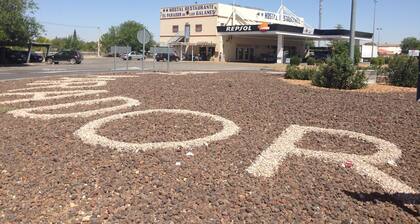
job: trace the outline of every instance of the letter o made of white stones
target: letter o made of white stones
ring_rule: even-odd
[[[170,109],[157,109],[153,110],[138,111],[114,115],[93,121],[85,125],[75,132],[74,134],[81,139],[84,143],[92,145],[98,145],[111,148],[120,151],[128,151],[135,152],[159,149],[171,149],[179,147],[187,148],[190,147],[199,147],[215,141],[224,140],[238,133],[240,129],[235,123],[220,116],[199,112],[186,110]],[[98,134],[96,131],[106,124],[113,121],[122,119],[152,113],[161,113],[186,114],[209,118],[214,121],[222,123],[223,129],[215,134],[201,138],[186,141],[168,142],[146,143],[131,143],[116,141],[107,138]]]

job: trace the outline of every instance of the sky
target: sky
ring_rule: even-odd
[[[159,31],[160,7],[187,5],[196,3],[208,3],[215,2],[231,4],[235,0],[210,0],[206,1],[200,0],[154,0],[70,0],[35,0],[38,4],[39,9],[35,15],[38,21],[44,25],[45,31],[43,35],[49,38],[69,36],[75,28],[79,36],[85,41],[96,41],[100,34],[107,32],[108,28],[122,23],[128,20],[133,20],[145,24],[158,41]],[[404,38],[410,36],[420,38],[420,17],[418,13],[420,6],[420,0],[378,0],[377,9],[377,27],[383,28],[380,34],[380,43],[399,43]],[[324,0],[323,28],[333,28],[339,23],[346,29],[350,28],[351,0]],[[318,18],[319,0],[284,0],[284,4],[297,15],[304,18],[306,23],[314,27],[318,27]],[[373,16],[374,0],[358,0],[357,11],[357,31],[373,32]],[[236,4],[260,8],[270,11],[277,11],[280,5],[281,0],[266,0],[262,1],[242,0],[236,0]]]

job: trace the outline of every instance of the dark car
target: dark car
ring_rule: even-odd
[[[30,62],[33,63],[38,63],[43,62],[44,57],[36,53],[32,52],[31,51],[30,58]],[[27,51],[19,51],[20,57],[21,58],[26,62],[27,61],[28,53]]]
[[[168,53],[158,53],[155,58],[157,62],[162,61],[167,61],[168,59]],[[169,56],[170,61],[174,61],[178,62],[180,59],[176,54],[172,53],[170,53]]]
[[[38,63],[43,62],[43,58],[44,60],[43,56],[40,55],[36,53],[32,52],[30,56],[30,62],[34,63]],[[27,53],[26,51],[25,53]]]
[[[6,48],[5,47],[6,57],[6,62],[9,64],[19,64],[26,63],[27,59],[27,53],[26,55],[20,51],[10,50],[12,49]]]
[[[83,55],[78,51],[72,50],[64,50],[52,55],[46,57],[46,62],[47,62],[51,64],[57,64],[61,61],[66,61],[71,63],[72,64],[79,64],[81,63],[83,59]]]

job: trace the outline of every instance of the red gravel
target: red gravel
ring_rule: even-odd
[[[341,136],[332,135],[324,133],[312,133],[314,132],[306,134],[303,139],[297,143],[297,146],[301,148],[318,151],[324,151],[342,153],[362,155],[371,155],[379,151],[378,150],[373,143],[368,142],[363,140],[352,138],[345,136],[341,137]]]
[[[223,129],[223,126],[208,119],[191,115],[183,115],[160,113],[155,113],[153,114],[148,114],[107,123],[105,127],[99,131],[100,135],[107,137],[113,140],[119,141],[136,143],[184,141],[204,137],[214,134]],[[118,133],[114,132],[119,129]]]
[[[138,78],[127,78],[109,82],[108,86],[94,89],[106,89],[111,92],[100,96],[124,96],[140,100],[142,104],[138,107],[125,111],[152,109],[183,109],[211,113],[234,121],[241,129],[240,134],[223,141],[211,143],[208,147],[193,148],[194,156],[186,156],[188,149],[160,150],[136,153],[120,153],[104,147],[86,145],[72,134],[89,121],[115,113],[88,118],[50,120],[46,121],[18,118],[0,112],[0,223],[57,222],[74,223],[82,221],[120,223],[138,222],[153,223],[376,223],[419,223],[419,206],[406,206],[384,192],[380,186],[338,165],[293,156],[280,166],[277,175],[271,178],[255,178],[246,172],[246,168],[288,127],[293,124],[354,131],[381,138],[396,144],[404,153],[396,168],[386,165],[379,168],[383,171],[420,192],[420,104],[414,103],[415,93],[367,93],[326,90],[288,84],[271,75],[243,73],[222,74],[176,76],[154,75],[143,75]],[[221,128],[216,123],[200,118],[175,115],[145,115],[108,123],[99,131],[111,139],[135,142],[158,141],[166,139],[184,140],[213,133]],[[317,148],[327,151],[347,150],[352,153],[368,154],[375,151],[369,144],[327,135],[315,136],[309,134],[300,144],[312,149]],[[47,102],[25,103],[5,106],[16,108],[72,102],[74,98]],[[27,81],[0,82],[0,92],[15,88],[24,88]],[[94,96],[76,98],[82,100],[98,98]]]

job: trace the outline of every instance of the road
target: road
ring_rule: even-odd
[[[0,67],[0,80],[4,80],[28,78],[50,76],[73,75],[104,73],[118,71],[131,71],[141,71],[141,61],[124,61],[118,58],[116,60],[116,64],[114,69],[114,58],[94,58],[90,59],[85,59],[81,65],[72,65],[68,63],[61,63],[56,65],[52,65],[43,63],[20,66],[6,67]],[[265,68],[265,66],[260,64],[238,63],[226,63],[204,62],[171,62],[169,68],[171,72],[178,71],[259,71]],[[167,62],[158,62],[154,63],[151,59],[144,62],[145,71],[158,71],[167,72]]]

